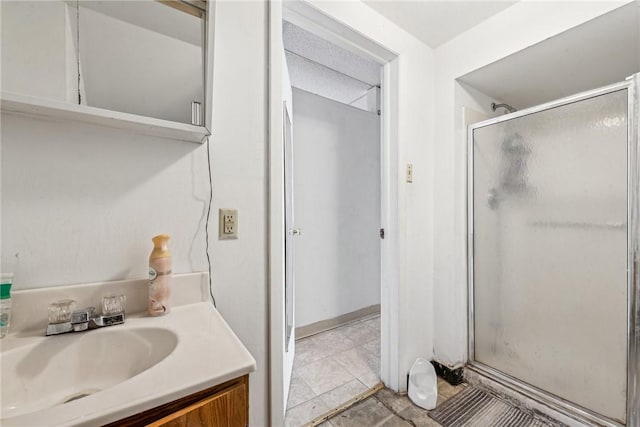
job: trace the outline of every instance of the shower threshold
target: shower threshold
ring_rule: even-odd
[[[618,427],[624,427],[624,423],[606,418],[598,414],[518,380],[490,367],[476,362],[465,366],[464,378],[469,384],[486,388],[498,394],[510,402],[515,406],[524,407],[544,415],[572,427],[595,426]]]

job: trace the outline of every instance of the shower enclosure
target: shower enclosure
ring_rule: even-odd
[[[639,227],[638,92],[640,74],[620,83],[472,125],[469,129],[468,153],[469,368],[583,421],[604,425],[640,427],[640,332]]]

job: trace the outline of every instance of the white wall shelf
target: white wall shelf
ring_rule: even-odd
[[[5,92],[1,92],[0,97],[0,110],[4,113],[12,113],[50,119],[56,119],[86,123],[120,129],[137,133],[188,142],[203,143],[210,133],[205,127],[119,112],[83,105],[71,104],[60,101],[33,97]]]

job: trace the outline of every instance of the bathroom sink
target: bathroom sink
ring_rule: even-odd
[[[72,402],[102,391],[128,380],[152,367],[160,362],[175,350],[178,340],[177,335],[170,330],[158,327],[146,327],[136,328],[114,327],[79,333],[74,333],[50,337],[33,344],[20,347],[3,352],[0,356],[1,372],[1,415],[3,420],[21,415]]]
[[[173,402],[248,374],[256,370],[256,362],[211,303],[209,298],[208,275],[200,273],[189,273],[172,277],[172,285],[181,290],[173,296],[173,306],[169,315],[156,317],[146,315],[149,281],[145,279],[20,290],[15,292],[12,300],[15,316],[12,320],[12,331],[0,341],[0,426],[5,427],[92,427],[114,423]],[[54,336],[45,337],[47,304],[66,297],[76,300],[83,307],[97,305],[96,296],[126,294],[128,311],[125,324]]]

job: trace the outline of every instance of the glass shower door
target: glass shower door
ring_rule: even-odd
[[[470,149],[470,256],[471,304],[470,357],[471,363],[533,388],[586,411],[625,424],[627,415],[628,267],[627,232],[628,88],[622,88],[509,118],[472,126]]]

